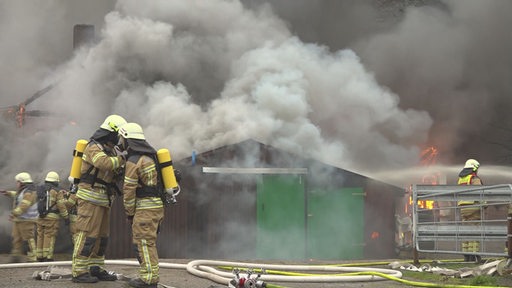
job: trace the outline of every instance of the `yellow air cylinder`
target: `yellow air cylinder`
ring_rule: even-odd
[[[81,176],[82,156],[85,149],[88,143],[88,141],[81,139],[76,142],[75,150],[73,152],[73,158],[70,172],[70,176],[73,177],[75,184],[79,181]]]
[[[157,158],[161,168],[161,171],[164,187],[167,192],[170,189],[178,189],[178,184],[175,176],[170,153],[168,149],[162,148],[157,151]]]

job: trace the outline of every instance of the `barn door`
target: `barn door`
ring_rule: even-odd
[[[257,187],[257,249],[256,253],[258,259],[305,259],[305,200],[303,175],[286,175],[263,175]]]
[[[337,260],[348,259],[359,259],[363,258],[364,241],[364,212],[363,210],[364,198],[363,188],[340,188],[331,190],[311,190],[308,195],[307,242],[307,257],[313,259]]]

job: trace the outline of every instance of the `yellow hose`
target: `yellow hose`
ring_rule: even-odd
[[[429,287],[452,288],[496,288],[496,286],[480,286],[464,285],[446,284],[442,284],[423,282],[411,281],[391,276],[384,273],[374,272],[359,272],[356,274],[365,275],[373,275],[385,278],[394,281],[402,283],[410,286],[423,287]]]
[[[367,272],[354,272],[338,274],[329,274],[329,276],[340,276],[369,275],[381,277],[386,279],[404,284],[409,286],[422,287],[458,288],[496,288],[496,286],[477,286],[467,285],[445,284],[422,282],[407,280],[383,273],[369,271]],[[348,263],[324,265],[325,266],[345,267],[358,266],[363,266],[386,265],[390,263],[386,261],[384,262],[376,262],[354,263]],[[302,273],[285,271],[271,270],[264,270],[268,274],[291,276],[318,276],[322,274]],[[267,287],[272,288],[288,288],[286,287],[267,283]],[[457,259],[450,259],[448,260],[436,260],[440,262],[457,262]],[[228,270],[234,269],[234,267],[218,266],[218,268]],[[262,269],[252,269],[252,271],[262,273]],[[419,262],[431,263],[431,260],[425,260]],[[236,268],[242,271],[247,269]]]
[[[267,283],[266,287],[269,288],[288,288],[290,287],[282,286],[278,285],[270,284]]]

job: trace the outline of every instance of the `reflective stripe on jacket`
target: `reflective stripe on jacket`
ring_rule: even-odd
[[[458,181],[458,185],[482,185],[480,178],[475,174],[477,173],[472,173],[462,177],[459,177]],[[479,202],[475,201],[470,201],[466,200],[464,201],[458,201],[457,204],[459,206],[469,205],[473,205]]]
[[[145,155],[143,155],[138,158],[137,157],[131,158],[127,161],[126,165],[123,189],[123,195],[125,211],[128,216],[133,216],[136,209],[155,209],[163,207],[163,203],[160,197],[155,195],[138,195],[137,190],[144,186],[148,186],[153,187],[157,186],[158,177],[155,163],[153,159]],[[133,163],[130,159],[137,159],[137,163]]]

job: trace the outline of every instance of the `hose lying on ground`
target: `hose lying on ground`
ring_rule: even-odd
[[[400,271],[389,269],[353,267],[349,264],[327,265],[287,265],[256,263],[237,262],[210,260],[194,260],[185,264],[161,262],[158,264],[162,268],[187,270],[192,275],[210,280],[227,286],[229,282],[234,276],[232,272],[221,271],[211,266],[224,267],[219,269],[235,268],[258,269],[272,270],[272,273],[281,275],[262,274],[260,280],[265,281],[307,283],[326,283],[359,282],[386,280],[386,279],[399,282],[409,286],[426,287],[459,288],[470,288],[474,287],[483,288],[491,288],[484,286],[450,285],[437,284],[412,281],[401,279],[402,275]],[[19,268],[26,268],[54,266],[72,266],[71,261],[56,261],[52,262],[15,263],[5,264],[0,264],[0,269]],[[123,260],[106,260],[104,264],[113,265],[140,266],[139,261]],[[267,287],[286,287],[275,285],[267,284]],[[317,272],[317,274],[307,273],[302,272]],[[303,271],[301,272],[287,272],[285,271]]]
[[[401,272],[396,270],[375,268],[345,267],[340,267],[321,265],[281,265],[258,263],[232,262],[228,261],[206,260],[193,260],[186,264],[182,264],[162,262],[158,265],[162,268],[179,269],[185,269],[192,275],[210,280],[217,283],[227,285],[234,276],[232,272],[221,271],[210,266],[231,266],[239,268],[268,269],[291,271],[310,271],[329,273],[368,272],[374,271],[385,275],[389,275],[398,278],[402,276]],[[348,274],[298,275],[294,276],[288,275],[269,275],[263,274],[260,279],[264,281],[289,282],[357,282],[384,280],[386,279],[378,275],[367,274],[363,275]],[[16,268],[41,267],[48,266],[50,262],[36,262],[32,263],[24,263],[2,264],[0,268]],[[106,260],[104,264],[113,265],[118,265],[139,266],[138,261],[122,260]],[[50,265],[71,265],[71,261],[54,261]]]
[[[285,282],[362,282],[367,281],[386,280],[379,275],[373,275],[367,274],[363,275],[349,274],[331,274],[338,272],[346,273],[351,272],[371,272],[373,271],[392,276],[398,278],[402,277],[402,273],[396,270],[376,268],[346,267],[341,267],[322,265],[283,265],[256,263],[235,262],[211,260],[193,260],[187,264],[186,268],[188,272],[196,276],[209,279],[220,284],[228,284],[229,280],[233,278],[233,272],[228,272],[220,271],[209,266],[231,266],[235,268],[271,269],[275,270],[294,271],[311,271],[332,273],[320,275],[319,274],[297,275],[274,275],[264,274],[259,278],[264,281]]]

